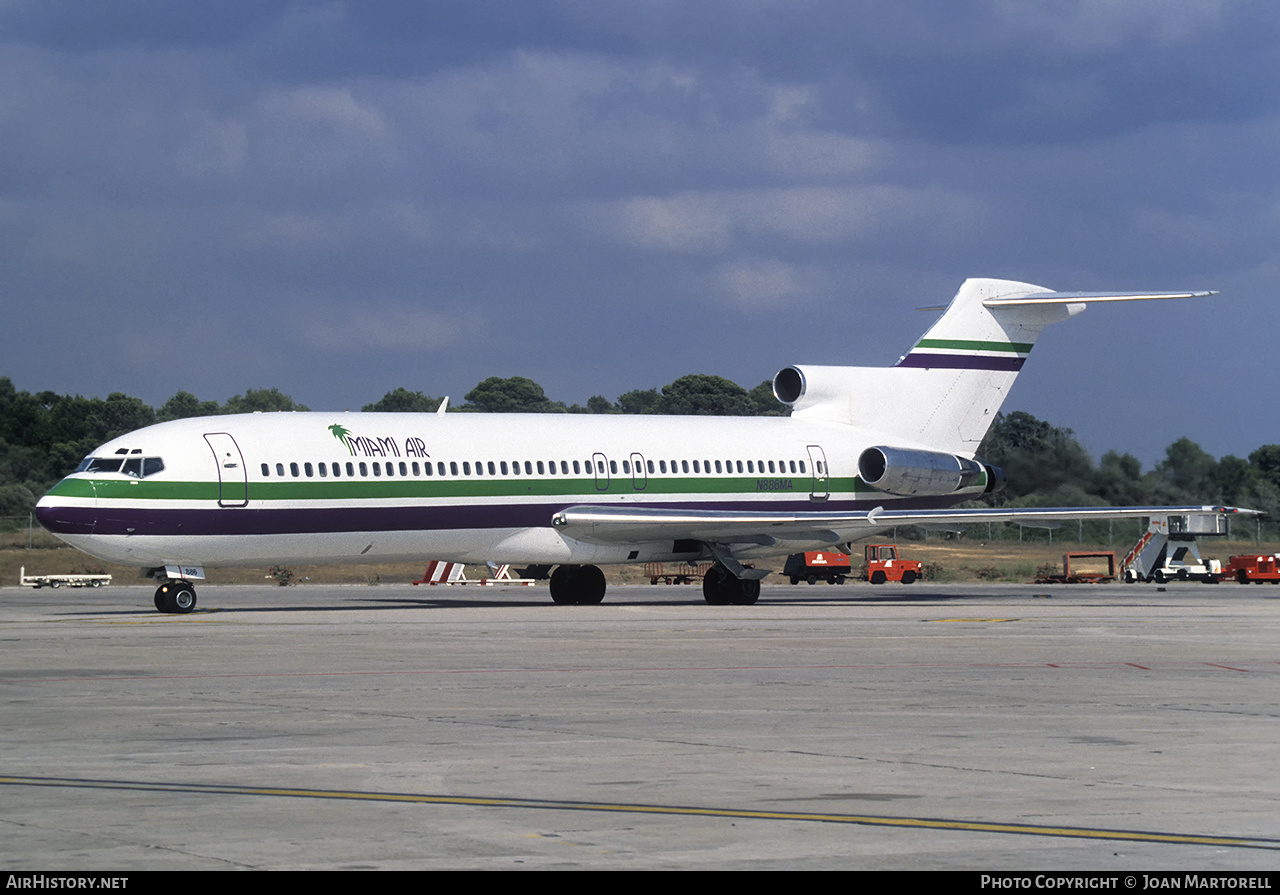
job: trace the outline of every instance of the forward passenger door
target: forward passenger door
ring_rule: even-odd
[[[206,433],[204,437],[214,455],[219,479],[219,507],[243,507],[247,505],[247,471],[242,454],[233,437],[227,433]]]

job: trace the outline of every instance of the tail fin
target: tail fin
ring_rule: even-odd
[[[1057,293],[1032,284],[992,279],[967,279],[938,320],[894,367],[787,367],[774,378],[774,391],[779,400],[792,406],[794,417],[831,420],[860,426],[896,445],[972,455],[988,429],[1044,326],[1078,315],[1089,302],[1197,297],[1214,294],[1210,292],[1149,293]]]

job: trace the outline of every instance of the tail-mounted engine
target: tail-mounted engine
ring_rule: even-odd
[[[867,376],[879,375],[881,371],[869,368],[809,365],[805,367],[791,366],[784,368],[775,375],[773,382],[773,391],[779,401],[792,407],[793,411],[802,411],[823,405],[829,405],[847,413],[850,396],[855,396],[865,390]]]
[[[853,423],[873,418],[875,412],[884,412],[882,395],[897,393],[908,386],[919,389],[921,378],[931,375],[930,370],[898,367],[879,368],[818,366],[788,366],[774,376],[773,389],[778,400],[792,407],[793,415]],[[1001,490],[1007,482],[1004,471],[975,459],[967,459],[951,453],[881,446],[864,450],[858,460],[858,473],[865,483],[886,493],[902,496],[921,496],[974,495]],[[916,438],[927,438],[928,432],[911,432]]]
[[[865,449],[858,459],[858,473],[865,483],[887,493],[902,496],[941,496],[959,494],[979,494],[1002,489],[1006,480],[1003,470],[969,459],[945,453],[878,446]]]

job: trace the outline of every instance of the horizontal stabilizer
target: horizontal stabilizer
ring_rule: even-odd
[[[983,301],[983,305],[989,308],[1080,303],[1198,298],[1216,295],[1217,291],[1195,292],[1039,292],[1021,296],[994,298]]]

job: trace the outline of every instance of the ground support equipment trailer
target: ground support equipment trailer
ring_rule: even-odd
[[[1116,577],[1116,558],[1114,552],[1070,552],[1063,555],[1063,572],[1037,575],[1035,583],[1054,584],[1071,584],[1082,583],[1089,584],[1114,582]],[[1091,568],[1081,568],[1083,560],[1100,560],[1107,566],[1105,571],[1095,567]]]
[[[112,575],[106,574],[87,574],[41,575],[25,576],[25,565],[20,570],[20,585],[32,587],[38,589],[45,586],[56,588],[63,586],[72,587],[99,587],[110,583]]]
[[[804,553],[793,553],[787,557],[786,565],[782,567],[782,572],[792,584],[800,584],[802,580],[814,585],[823,580],[828,584],[844,584],[852,573],[852,567],[846,554],[835,551],[809,551]]]
[[[653,586],[661,581],[668,585],[691,584],[702,579],[710,567],[710,563],[681,563],[675,572],[666,571],[663,564],[659,562],[651,562],[643,564],[643,573]]]
[[[453,563],[433,560],[429,563],[422,579],[410,582],[414,585],[478,585],[482,586],[507,585],[519,585],[530,586],[536,583],[533,578],[514,577],[509,565],[487,564],[493,576],[479,579],[468,579],[465,574],[465,564]]]
[[[788,556],[783,572],[793,586],[804,580],[812,586],[822,579],[833,585],[844,583],[851,574],[851,565],[849,556],[843,553],[832,551],[809,551]]]

